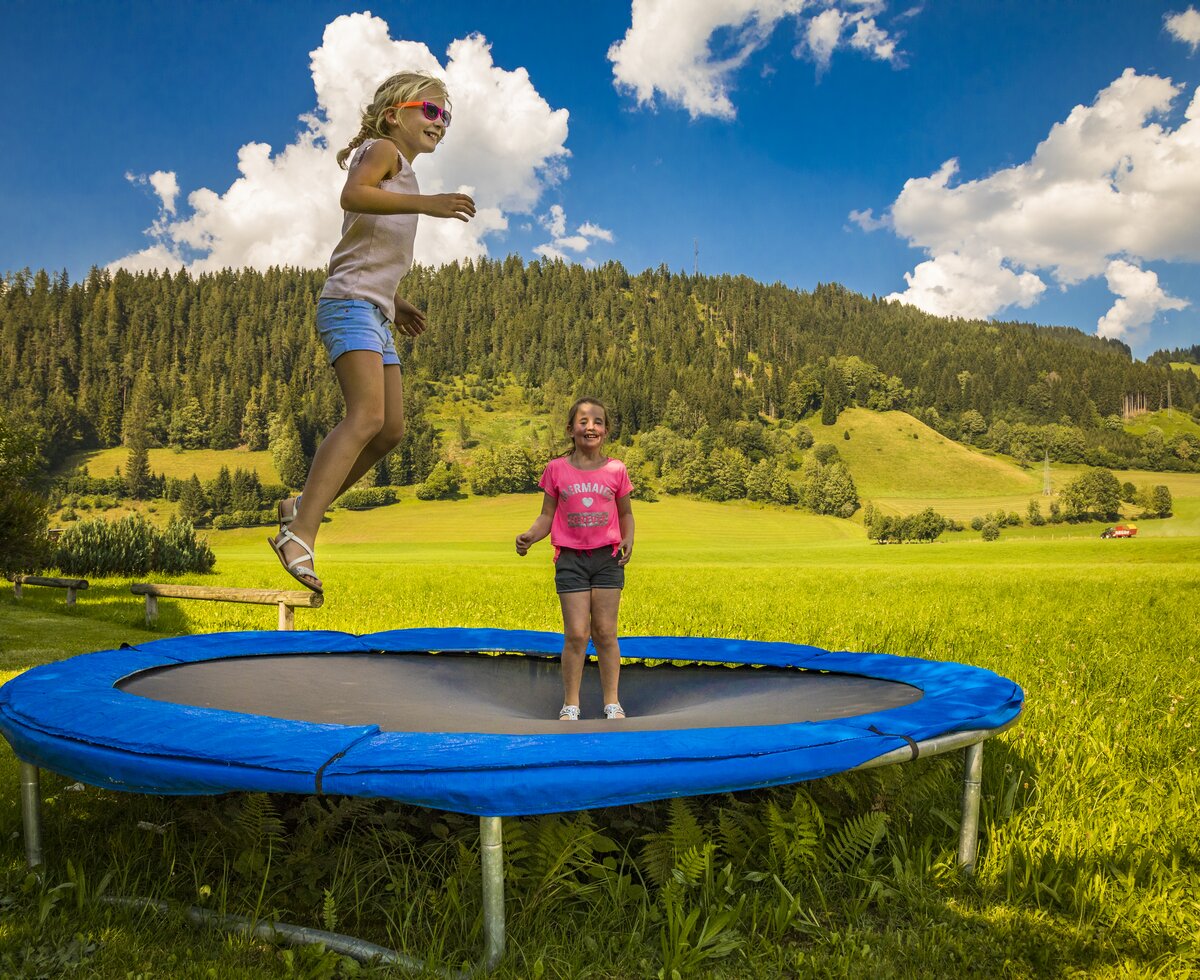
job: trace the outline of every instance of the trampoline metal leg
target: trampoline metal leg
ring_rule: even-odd
[[[43,863],[41,836],[41,820],[40,771],[38,767],[22,761],[20,765],[20,786],[21,808],[27,866],[32,869]]]
[[[497,966],[504,954],[505,940],[504,883],[502,822],[499,816],[480,817],[480,845],[482,872],[484,951],[480,966],[485,971],[490,972]]]
[[[964,751],[964,771],[960,833],[958,851],[958,863],[969,873],[973,873],[977,855],[983,755],[983,742],[978,742],[966,747]]]

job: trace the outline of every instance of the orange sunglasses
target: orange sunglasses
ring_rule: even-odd
[[[429,101],[411,101],[393,105],[394,108],[420,107],[426,119],[433,122],[440,119],[445,127],[449,128],[451,120],[451,114],[448,110],[444,109]]]

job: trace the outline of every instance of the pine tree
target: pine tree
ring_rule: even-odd
[[[126,493],[130,497],[136,499],[146,499],[149,495],[152,482],[152,476],[149,465],[148,452],[144,436],[134,435],[123,475]]]
[[[184,483],[179,500],[179,516],[199,526],[206,520],[209,505],[198,477],[194,473],[190,479]]]
[[[207,489],[207,496],[210,504],[215,514],[226,514],[231,513],[233,509],[234,487],[232,478],[228,467],[223,465],[220,469],[217,476],[212,480]]]
[[[275,416],[271,428],[270,451],[281,481],[289,488],[300,488],[307,477],[308,463],[302,451],[299,434],[292,416]]]
[[[251,388],[248,400],[242,417],[241,428],[241,438],[250,451],[260,451],[268,447],[268,432],[260,402],[257,388]]]

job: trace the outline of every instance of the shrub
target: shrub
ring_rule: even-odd
[[[1000,536],[1000,527],[993,521],[988,521],[982,525],[981,536],[984,541],[996,541]]]
[[[213,518],[212,525],[215,529],[222,530],[243,527],[249,527],[270,526],[276,524],[278,517],[276,510],[243,510],[228,514],[220,514]]]
[[[396,503],[398,498],[395,490],[390,487],[371,487],[367,488],[353,488],[347,491],[339,498],[337,503],[340,508],[354,510],[362,510]]]
[[[937,539],[943,532],[952,528],[952,522],[932,509],[926,508],[920,512],[900,517],[891,517],[880,514],[874,507],[870,507],[865,522],[868,538],[882,544],[901,543],[908,541],[931,542]]]
[[[194,526],[187,520],[172,520],[165,531],[160,531],[138,514],[130,514],[114,523],[98,518],[80,522],[65,530],[58,539],[53,562],[63,573],[76,576],[142,575],[155,570],[175,574],[210,571],[216,560],[206,541],[196,539]]]
[[[419,485],[416,491],[417,498],[422,500],[453,499],[459,495],[463,478],[461,467],[456,463],[450,463],[443,460],[436,464],[423,483]]]
[[[0,549],[0,573],[8,575],[37,572],[48,564],[51,556],[51,546],[47,528],[48,506],[45,500],[30,490],[6,481],[0,481],[0,541],[4,541],[4,547]]]
[[[215,564],[215,556],[205,539],[197,539],[194,526],[188,520],[172,519],[165,531],[156,535],[153,570],[175,575],[193,572],[209,572]]]
[[[489,450],[476,459],[469,478],[471,490],[475,494],[489,496],[506,493],[536,492],[541,468],[537,459],[527,450],[518,446],[507,446],[493,452]]]
[[[645,478],[641,478],[634,483],[630,498],[633,500],[644,502],[657,502],[659,499],[658,493],[649,479]]]

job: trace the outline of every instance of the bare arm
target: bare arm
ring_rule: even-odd
[[[624,566],[629,562],[633,550],[635,527],[631,504],[631,494],[617,499],[618,518],[622,536],[620,546],[620,557],[618,561],[619,565]]]
[[[389,140],[381,139],[370,146],[350,169],[340,197],[340,206],[346,211],[368,214],[423,214],[435,217],[456,218],[465,222],[475,215],[475,206],[471,197],[465,194],[414,195],[397,193],[380,188],[378,184],[398,172],[398,156],[395,145]]]
[[[524,556],[533,544],[547,536],[551,529],[554,513],[557,506],[557,499],[549,493],[544,493],[541,512],[527,531],[516,536],[516,550],[519,556]]]

